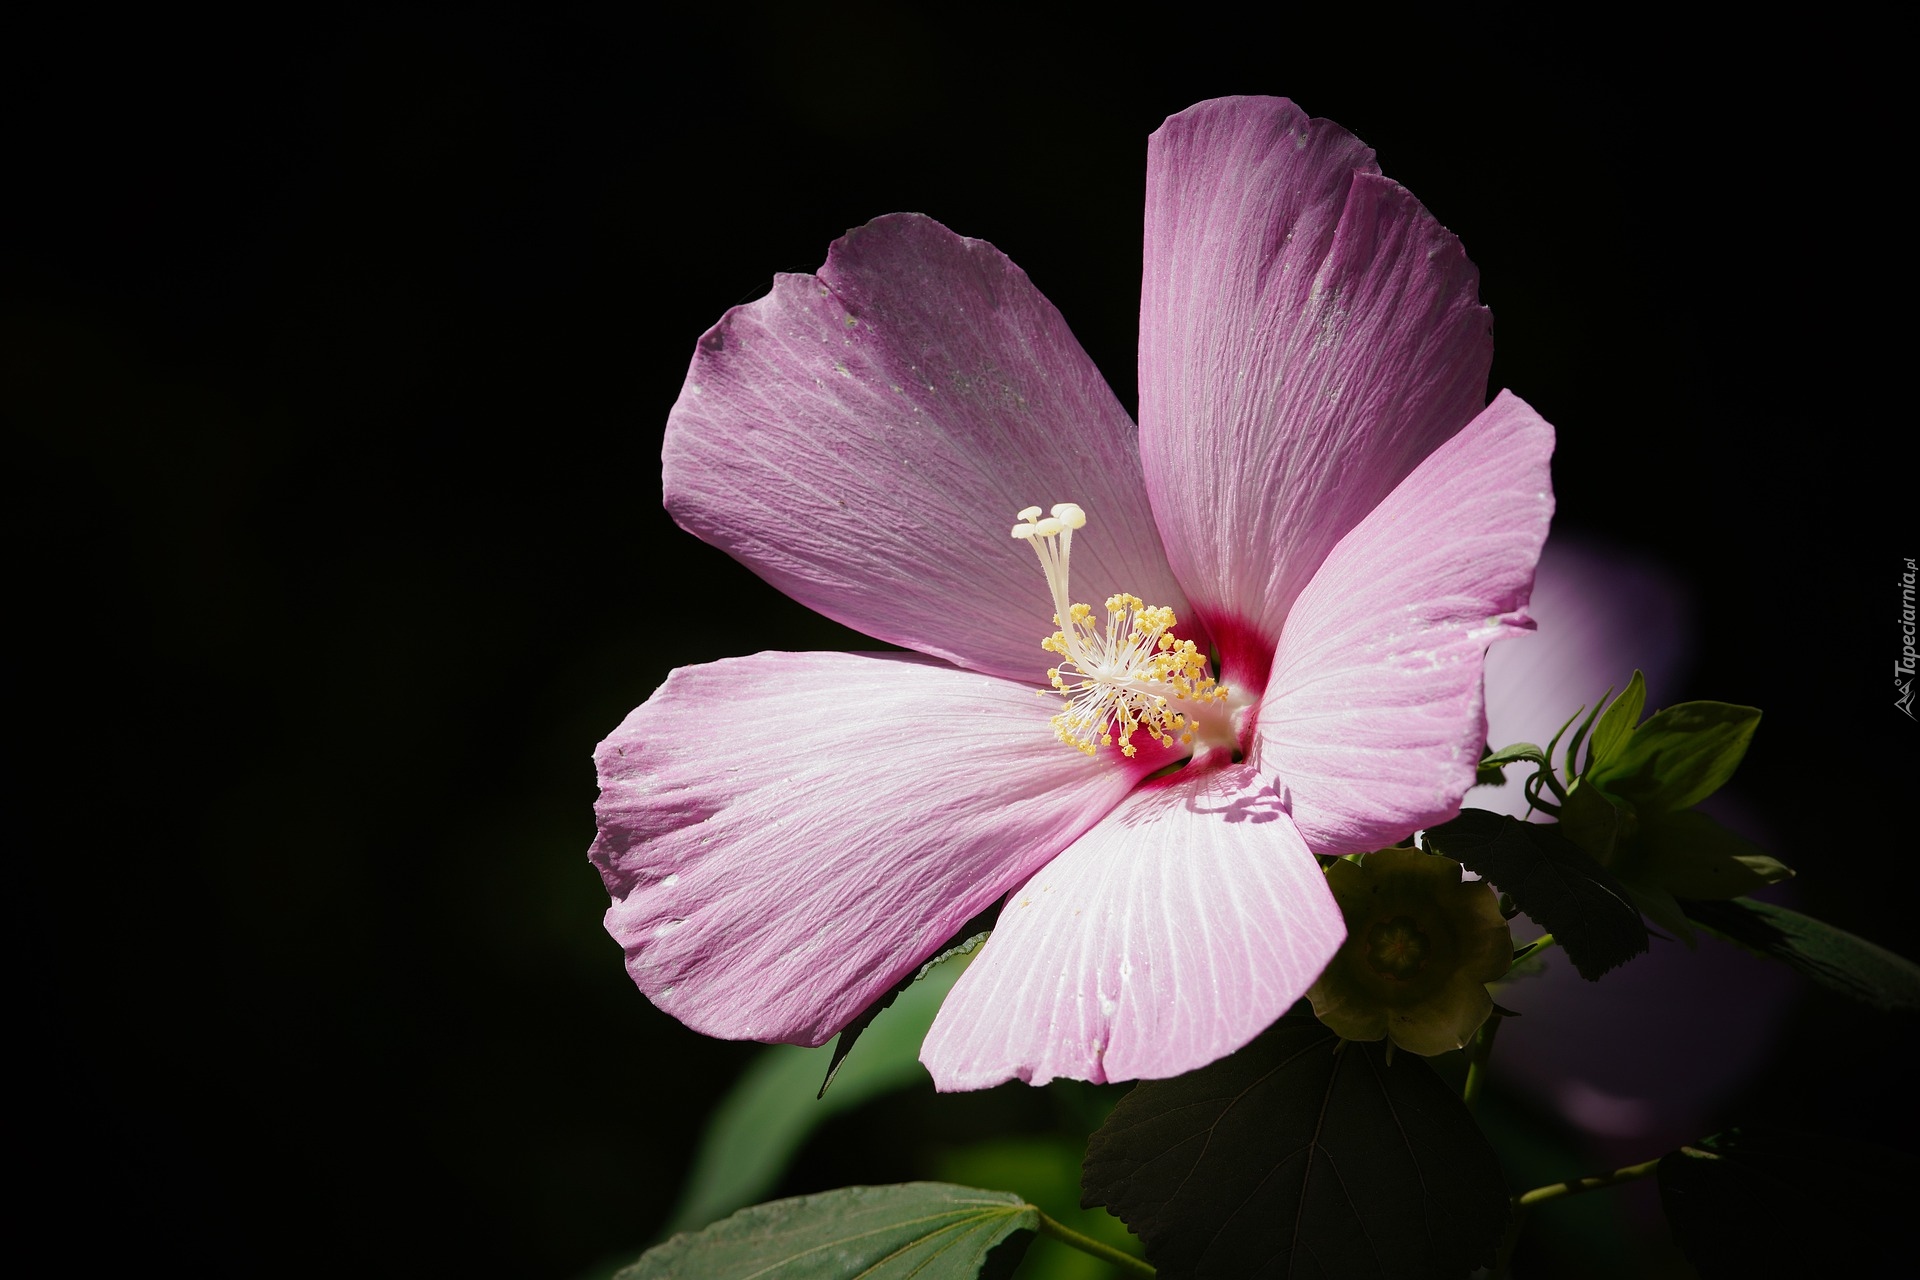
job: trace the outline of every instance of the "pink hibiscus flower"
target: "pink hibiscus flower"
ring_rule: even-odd
[[[1137,430],[1054,309],[1003,254],[918,215],[885,216],[837,241],[817,276],[779,275],[769,296],[730,312],[700,340],[663,447],[665,501],[678,522],[814,610],[913,653],[771,653],[679,669],[598,748],[602,792],[592,856],[614,898],[606,921],[647,997],[695,1030],[721,1037],[822,1044],[998,897],[1007,897],[993,934],[946,1001],[921,1056],[943,1090],[1066,1076],[1099,1081],[1176,1075],[1235,1050],[1289,1008],[1344,937],[1315,855],[1372,850],[1457,813],[1485,739],[1480,675],[1487,643],[1530,626],[1524,608],[1550,512],[1551,427],[1509,393],[1485,404],[1491,322],[1460,244],[1351,135],[1276,98],[1207,101],[1168,120],[1150,142]],[[1034,695],[1052,666],[1074,699],[1069,712]]]

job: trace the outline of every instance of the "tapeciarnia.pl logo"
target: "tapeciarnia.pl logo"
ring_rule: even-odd
[[[1894,681],[1898,696],[1894,705],[1911,718],[1920,719],[1916,714],[1913,684],[1916,668],[1916,559],[1908,556],[1905,560],[1905,569],[1901,576],[1901,596],[1900,627],[1902,634],[1901,657],[1895,662]]]

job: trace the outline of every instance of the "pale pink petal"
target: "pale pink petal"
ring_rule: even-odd
[[[1106,814],[1154,761],[1086,757],[1054,740],[1047,719],[1056,704],[1017,684],[904,655],[767,653],[678,670],[596,750],[601,788],[592,858],[614,896],[606,926],[626,950],[629,973],[654,1003],[695,1030],[719,1037],[818,1044],[837,1031],[969,919]]]
[[[889,215],[851,232],[833,246],[818,276],[780,275],[767,298],[732,310],[702,338],[668,425],[663,452],[666,505],[684,528],[737,558],[795,600],[869,635],[983,671],[1031,681],[1046,669],[1038,645],[1055,611],[1032,551],[1008,536],[1018,510],[1072,501],[1091,519],[1073,546],[1074,599],[1097,601],[1122,590],[1183,610],[1145,495],[1133,425],[1054,307],[1004,254],[919,215]]]
[[[1277,782],[1308,845],[1319,855],[1374,850],[1454,815],[1474,779],[1485,733],[1481,672],[1488,643],[1532,626],[1524,608],[1553,507],[1548,466],[1554,431],[1528,405],[1504,391],[1476,420],[1431,455],[1334,549],[1297,602],[1286,626],[1257,726],[1253,761]]]
[[[1037,1085],[1058,1076],[1098,1081],[1168,1077],[1202,1066],[1244,1045],[1290,1007],[1315,980],[1344,937],[1344,924],[1318,867],[1273,792],[1245,765],[1206,769],[1197,765],[1138,791],[1010,896],[989,940],[946,1000],[923,1047],[922,1058],[942,1090],[978,1089],[1017,1077]]]
[[[1483,407],[1492,349],[1490,315],[1478,301],[1478,275],[1457,240],[1403,188],[1379,175],[1371,150],[1333,123],[1310,118],[1283,98],[1230,98],[1203,103],[1170,118],[1150,140],[1140,355],[1141,445],[1149,492],[1175,570],[1201,621],[1224,631],[1226,618],[1252,628],[1271,652],[1289,608],[1332,547],[1429,453]]]
[[[1496,747],[1527,741],[1544,748],[1576,709],[1590,707],[1611,687],[1616,694],[1625,688],[1635,668],[1643,670],[1650,694],[1649,708],[1677,702],[1676,683],[1691,649],[1686,596],[1679,584],[1655,566],[1594,544],[1571,541],[1556,533],[1543,548],[1528,609],[1538,632],[1492,649],[1486,661],[1485,682],[1489,742]],[[1515,766],[1506,785],[1477,787],[1467,797],[1466,805],[1523,817],[1528,809],[1522,782],[1532,769]]]

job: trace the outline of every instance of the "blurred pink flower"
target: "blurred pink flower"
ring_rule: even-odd
[[[768,297],[732,311],[701,339],[664,443],[665,501],[679,523],[809,607],[913,654],[767,653],[678,670],[600,746],[597,864],[614,899],[606,920],[648,998],[694,1029],[717,1036],[817,1044],[832,1036],[995,898],[1008,898],[992,937],[946,1001],[921,1055],[940,1087],[1173,1076],[1239,1048],[1306,991],[1343,934],[1314,855],[1371,850],[1456,813],[1484,740],[1480,674],[1486,644],[1529,625],[1524,604],[1550,511],[1551,427],[1509,393],[1483,405],[1492,342],[1473,267],[1450,235],[1345,132],[1276,98],[1208,101],[1170,119],[1149,144],[1138,432],[1054,309],[1001,253],[916,214],[882,217],[836,242],[818,276],[780,275]],[[1057,740],[1035,688],[1053,661],[1089,716],[1062,736],[1131,745],[1084,754]],[[1197,654],[1174,672],[1145,669],[1164,619],[1142,601],[1171,610]],[[1125,595],[1116,655],[1070,605]],[[1007,534],[1016,510],[1057,500],[1064,519],[1026,524],[1048,574]],[[1218,701],[1185,685],[1217,651]],[[1039,643],[1059,626],[1067,634],[1051,659]]]

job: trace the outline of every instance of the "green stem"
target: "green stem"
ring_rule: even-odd
[[[1042,1211],[1039,1215],[1040,1234],[1049,1236],[1075,1249],[1106,1262],[1130,1275],[1149,1277],[1157,1275],[1156,1269],[1142,1259],[1091,1238],[1064,1225]]]
[[[1660,1157],[1606,1173],[1539,1187],[1521,1194],[1513,1200],[1516,1208],[1523,1209],[1540,1203],[1613,1186],[1647,1176],[1655,1172],[1660,1162]]]
[[[1470,1112],[1475,1108],[1483,1086],[1487,1070],[1487,1065],[1502,1016],[1495,1011],[1481,1026],[1468,1050],[1468,1067],[1462,1095],[1463,1102]]]
[[[1512,963],[1517,964],[1545,949],[1553,946],[1557,943],[1552,933],[1545,933],[1531,942],[1516,950],[1512,958]]]
[[[1511,1260],[1523,1228],[1526,1211],[1534,1205],[1610,1187],[1647,1176],[1657,1170],[1661,1159],[1656,1158],[1607,1173],[1569,1180],[1536,1188],[1514,1197],[1512,1201],[1514,1212],[1507,1231],[1499,1245],[1496,1264],[1492,1274],[1495,1280],[1504,1280],[1510,1273]]]

